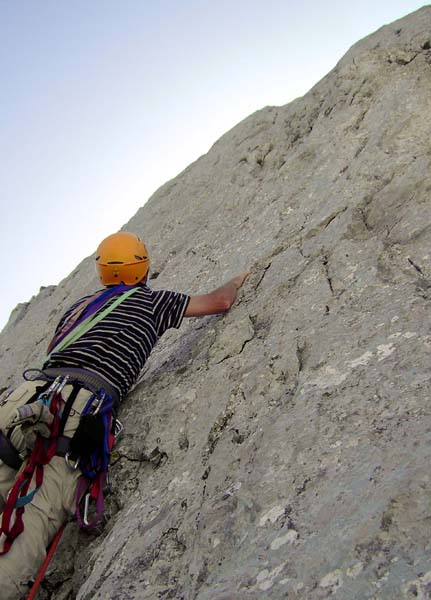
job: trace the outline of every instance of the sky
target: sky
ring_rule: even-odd
[[[28,301],[43,286],[57,284],[94,251],[101,239],[121,228],[159,187],[209,150],[215,141],[245,117],[266,106],[283,105],[302,95],[331,70],[353,43],[383,26],[429,3],[410,0],[328,0],[141,0],[0,0],[0,203],[3,215],[0,221],[0,250],[3,257],[1,281],[0,330],[17,303]]]

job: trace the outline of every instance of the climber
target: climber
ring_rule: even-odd
[[[21,599],[44,559],[47,547],[65,520],[76,511],[80,525],[91,528],[86,502],[94,502],[97,523],[99,518],[103,484],[117,423],[118,406],[133,386],[159,337],[169,328],[179,328],[184,317],[199,317],[228,311],[235,301],[238,291],[250,273],[243,273],[208,294],[192,297],[178,292],[150,289],[147,284],[150,262],[145,244],[134,233],[120,232],[108,237],[100,243],[96,253],[96,267],[103,289],[76,302],[61,318],[49,347],[42,370],[32,369],[24,373],[26,381],[14,391],[0,408],[0,577],[3,600]],[[85,501],[84,515],[81,514],[83,497]]]

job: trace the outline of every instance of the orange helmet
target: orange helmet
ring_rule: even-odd
[[[148,274],[150,262],[145,244],[141,241],[137,235],[127,232],[119,232],[109,236],[102,241],[98,247],[96,254],[96,269],[103,285],[107,286],[123,283],[127,285],[133,285],[143,280]]]

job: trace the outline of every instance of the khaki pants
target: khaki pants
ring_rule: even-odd
[[[1,600],[19,600],[27,595],[29,591],[28,581],[33,580],[45,558],[47,547],[64,521],[75,512],[75,493],[80,471],[71,471],[63,457],[56,456],[44,468],[44,476],[42,485],[30,503],[26,505],[23,519],[24,531],[14,542],[8,553],[0,557],[0,592]],[[4,430],[18,407],[28,402],[41,382],[25,382],[14,391],[4,405],[0,407],[0,428]],[[75,401],[64,431],[65,435],[72,436],[79,422],[80,415],[92,393],[81,389]],[[0,460],[0,512],[18,473],[9,467]],[[24,441],[18,427],[10,438],[19,451],[23,450]],[[62,390],[62,396],[65,401],[74,389],[69,385]],[[4,546],[0,536],[0,549]]]

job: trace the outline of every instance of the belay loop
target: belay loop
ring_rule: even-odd
[[[8,495],[3,511],[1,520],[0,535],[5,536],[3,548],[0,552],[0,556],[6,554],[10,549],[14,541],[24,530],[23,517],[26,504],[30,502],[41,486],[43,481],[43,467],[50,462],[57,449],[56,445],[60,423],[59,413],[63,402],[60,392],[54,391],[49,404],[49,409],[54,417],[51,427],[51,435],[49,440],[38,435],[27,465],[22,469]],[[30,491],[30,484],[35,477],[35,487]],[[15,511],[15,518],[12,524],[12,518]]]

